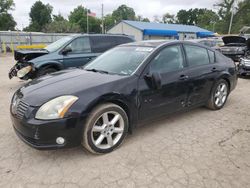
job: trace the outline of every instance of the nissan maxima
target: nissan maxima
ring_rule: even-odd
[[[232,60],[212,49],[199,44],[181,41],[145,41],[141,42],[131,43],[113,48],[100,56],[81,69],[66,70],[47,75],[28,83],[16,91],[12,99],[10,109],[13,126],[16,133],[26,144],[38,149],[49,149],[66,148],[81,145],[90,152],[99,154],[111,152],[122,144],[127,134],[132,132],[138,123],[147,122],[153,119],[168,115],[175,112],[186,111],[195,107],[206,106],[212,110],[220,110],[224,106],[231,91],[235,89],[237,82],[237,73],[235,65]]]

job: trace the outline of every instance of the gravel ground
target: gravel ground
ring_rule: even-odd
[[[16,89],[25,83],[17,79],[9,80],[7,76],[8,71],[14,64],[12,56],[0,56],[0,146],[0,187],[45,187],[110,187],[154,187],[158,188],[165,187],[215,187],[235,188],[250,187],[250,79],[239,79],[237,87],[230,96],[225,108],[219,111],[211,111],[204,108],[199,108],[186,113],[175,115],[155,122],[151,122],[136,129],[133,135],[129,135],[123,145],[117,150],[109,154],[97,156],[87,153],[80,147],[66,150],[44,151],[39,151],[31,148],[18,139],[13,130],[9,116],[9,107],[11,96]]]

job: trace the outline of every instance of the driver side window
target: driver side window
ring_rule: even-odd
[[[177,45],[173,45],[175,46],[170,46],[165,48],[161,50],[157,56],[152,60],[150,67],[150,72],[157,72],[162,73],[173,72],[184,68],[184,63],[181,46]]]
[[[91,49],[89,39],[88,37],[80,37],[76,39],[71,42],[67,47],[71,48],[72,49],[72,53],[71,51],[70,54],[79,53],[90,53],[91,51]]]

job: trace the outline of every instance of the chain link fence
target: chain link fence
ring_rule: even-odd
[[[56,41],[65,36],[72,35],[68,33],[48,33],[28,32],[8,31],[0,31],[0,51],[6,53],[6,52],[10,52],[16,50],[18,46],[25,45],[47,45]]]

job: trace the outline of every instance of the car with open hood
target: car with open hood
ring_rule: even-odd
[[[95,59],[83,68],[62,71],[41,77],[28,83],[16,91],[11,101],[10,112],[14,129],[17,135],[27,144],[37,149],[51,149],[77,146],[81,144],[84,148],[93,153],[108,153],[117,148],[124,140],[128,132],[132,132],[135,127],[140,123],[174,113],[188,110],[204,105],[213,110],[219,110],[225,105],[231,91],[235,89],[237,82],[237,72],[234,62],[217,51],[200,44],[183,41],[143,41],[134,43],[125,44],[111,49]]]
[[[226,56],[234,60],[234,61],[239,62],[240,58],[244,57],[249,51],[250,49],[249,42],[246,41],[248,41],[245,37],[239,36],[225,36],[222,38],[225,45],[221,47],[220,46],[220,51]]]
[[[64,37],[55,42],[40,50],[18,50],[14,52],[14,57],[17,62],[13,68],[9,72],[9,78],[17,77],[23,80],[33,79],[47,74],[69,68],[83,66],[96,57],[107,50],[121,44],[132,42],[135,40],[130,37],[125,35],[115,35],[107,34],[103,35],[99,34],[86,34],[80,35],[73,35]]]

